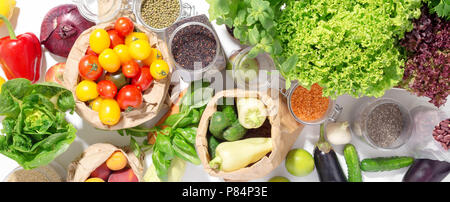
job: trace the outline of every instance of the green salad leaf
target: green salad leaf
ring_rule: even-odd
[[[288,82],[296,80],[303,86],[309,88],[312,84],[317,83],[324,88],[323,95],[335,98],[340,95],[347,94],[357,97],[364,96],[382,96],[386,90],[392,88],[402,79],[405,57],[398,45],[398,40],[404,37],[404,33],[412,30],[413,26],[411,20],[420,16],[421,0],[355,0],[351,1],[331,0],[305,0],[301,1],[287,0],[286,4],[279,17],[275,19],[276,32],[281,42],[282,49],[281,58],[286,58],[285,62],[281,61],[282,73]],[[288,66],[297,60],[295,68]]]
[[[30,80],[22,79],[12,79],[3,84],[0,96],[0,115],[6,116],[2,123],[3,127],[2,133],[6,135],[0,135],[0,152],[19,163],[25,169],[32,169],[49,163],[66,150],[76,137],[76,130],[73,126],[65,120],[65,112],[69,111],[73,112],[75,107],[75,102],[72,93],[63,87],[53,83],[31,84]]]
[[[430,9],[431,13],[436,13],[438,16],[447,20],[450,20],[450,0],[424,0],[427,4]]]

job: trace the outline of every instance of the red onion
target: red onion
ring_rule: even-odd
[[[76,40],[83,31],[95,25],[94,23],[87,20],[81,16],[76,6],[72,4],[65,4],[54,8],[49,11],[46,15],[42,23],[41,28],[40,39],[42,44],[52,53],[59,56],[66,57],[68,56],[70,51]]]

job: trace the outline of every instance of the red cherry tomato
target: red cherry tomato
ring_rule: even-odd
[[[122,67],[122,71],[124,75],[128,78],[133,78],[137,76],[139,76],[141,69],[139,65],[136,61],[132,60],[129,60],[131,61],[125,63]]]
[[[99,94],[102,98],[109,99],[110,99],[114,98],[117,93],[117,88],[115,84],[111,81],[107,80],[101,80],[97,85],[97,90]]]
[[[92,55],[98,57],[98,54],[93,51],[90,47],[91,46],[89,46],[85,54],[86,55]]]
[[[93,81],[97,80],[103,73],[103,69],[100,65],[97,57],[93,55],[86,55],[80,60],[79,65],[79,72],[82,78]]]
[[[137,108],[142,104],[143,100],[142,92],[139,90],[137,86],[133,85],[127,85],[122,88],[119,92],[117,96],[117,100],[120,108],[124,110],[129,110],[135,108]]]
[[[116,46],[122,44],[126,43],[125,42],[124,39],[125,38],[121,36],[117,30],[109,30],[108,32],[111,42],[110,48],[112,49]]]
[[[151,76],[150,69],[148,66],[145,66],[141,68],[141,72],[139,76],[134,77],[132,80],[132,84],[137,86],[141,91],[143,91],[147,90],[150,86],[153,80],[153,77]]]
[[[132,32],[133,32],[134,28],[134,24],[133,23],[130,19],[125,17],[120,17],[115,23],[115,30],[117,30],[122,37],[125,37]]]

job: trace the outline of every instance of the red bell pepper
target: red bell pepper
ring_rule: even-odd
[[[0,39],[0,64],[8,80],[16,78],[26,78],[34,83],[39,80],[40,76],[40,69],[41,65],[42,51],[39,39],[32,33],[27,33],[20,35],[16,37],[13,29],[10,23],[4,15],[0,15],[0,19],[4,21],[8,29],[10,36],[4,37]]]

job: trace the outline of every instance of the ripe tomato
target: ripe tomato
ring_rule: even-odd
[[[163,60],[157,60],[153,62],[150,69],[151,74],[153,78],[158,80],[166,78],[169,73],[170,70],[168,64]]]
[[[95,111],[98,112],[99,112],[101,104],[104,99],[100,97],[97,98],[89,103],[90,108]]]
[[[124,44],[124,37],[121,36],[117,30],[109,30],[108,32],[110,39],[111,43],[110,41],[110,48],[112,49],[118,45],[123,44]]]
[[[133,23],[129,18],[125,17],[122,17],[118,19],[117,20],[115,23],[114,29],[117,30],[120,35],[124,37],[128,35],[132,32],[133,32],[134,28],[134,24]]]
[[[137,60],[143,60],[149,57],[151,52],[151,47],[149,43],[149,42],[142,40],[138,40],[131,42],[131,44],[129,46],[129,50],[131,57]]]
[[[78,84],[76,88],[76,95],[79,100],[83,102],[85,102],[91,100],[92,100],[98,97],[97,86],[98,85],[94,82],[89,80],[84,80]]]
[[[141,70],[141,72],[139,76],[133,78],[132,80],[132,84],[137,86],[141,91],[143,91],[147,90],[150,86],[153,80],[153,77],[151,76],[150,69],[149,67],[142,67]]]
[[[151,66],[154,61],[158,60],[162,60],[163,58],[161,53],[158,49],[154,48],[151,48],[151,52],[150,55],[147,59],[143,60],[143,63],[149,66]]]
[[[108,48],[101,53],[98,59],[101,66],[108,72],[115,72],[119,70],[120,68],[121,62],[118,55],[111,49]]]
[[[119,106],[116,100],[112,99],[104,99],[101,104],[99,111],[99,117],[101,121],[103,124],[112,126],[117,124],[119,122],[121,114],[121,111]]]
[[[125,41],[125,45],[128,46],[134,41],[139,40],[143,40],[149,42],[149,40],[146,34],[142,32],[134,32],[126,36]]]
[[[107,80],[111,81],[115,84],[118,89],[120,89],[124,86],[129,84],[130,83],[130,79],[124,76],[125,75],[121,72],[123,71],[118,71],[114,73],[107,73],[105,76],[105,80]]]
[[[128,47],[122,44],[117,46],[113,49],[114,51],[118,56],[120,60],[122,65],[131,60],[133,60],[132,59],[129,53],[128,48]]]
[[[93,51],[90,46],[89,46],[85,54],[86,55],[92,55],[98,57],[98,54]]]
[[[82,78],[87,79],[85,80],[90,80],[94,81],[98,79],[103,73],[103,69],[100,65],[97,57],[92,55],[86,55],[80,60],[79,65],[79,72]]]
[[[139,65],[136,61],[132,60],[128,61],[130,62],[125,63],[122,67],[122,71],[124,75],[128,78],[133,78],[139,75],[140,73],[140,69],[141,69]]]
[[[114,98],[117,93],[117,88],[115,84],[111,81],[105,80],[101,80],[97,85],[97,90],[101,97],[104,98]]]
[[[110,47],[110,43],[111,43],[108,33],[103,29],[97,29],[93,31],[90,36],[89,41],[91,49],[96,53],[99,54],[106,49]]]
[[[141,105],[143,100],[142,93],[135,85],[127,85],[120,90],[117,96],[117,100],[120,108],[124,110],[128,110],[132,109],[137,108]]]

